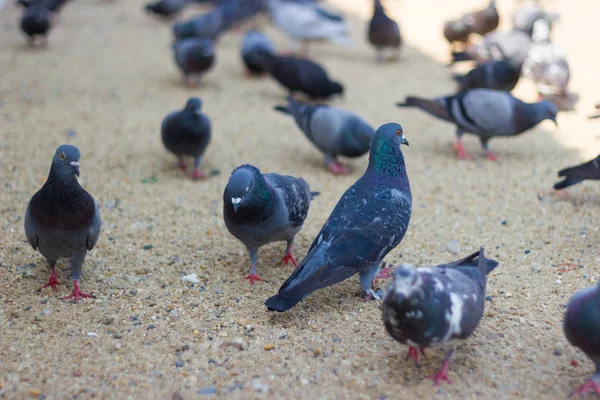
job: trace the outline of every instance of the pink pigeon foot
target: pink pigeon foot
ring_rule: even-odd
[[[52,291],[56,291],[56,286],[60,286],[61,285],[56,276],[56,274],[54,268],[52,268],[50,272],[50,276],[47,284],[44,285],[38,289],[37,290],[38,292],[45,288],[50,286],[52,289]]]
[[[406,359],[412,358],[417,366],[419,365],[419,358],[418,349],[415,347],[409,347],[409,349],[407,355],[405,359],[408,360]],[[420,351],[424,358],[427,358],[424,350],[421,346]]]
[[[488,160],[493,161],[497,161],[497,158],[491,151],[487,151],[487,156]]]
[[[441,381],[445,381],[449,383],[449,384],[453,384],[452,383],[447,374],[448,373],[448,369],[449,361],[445,360],[439,372],[435,374],[428,377],[428,379],[432,379],[434,382],[434,386],[437,386]]]
[[[81,292],[79,286],[79,282],[76,280],[74,280],[74,287],[73,291],[70,295],[63,297],[63,300],[67,300],[73,298],[75,303],[78,303],[79,299],[82,298],[94,298],[96,297],[92,295],[94,294],[88,294]]]
[[[193,173],[192,178],[195,180],[199,180],[208,178],[208,175],[207,175],[203,173],[198,169],[195,169]]]
[[[392,278],[392,274],[391,276],[390,272],[392,269],[391,265],[390,267],[383,268],[383,269],[379,271],[373,279],[372,282],[372,286],[376,285],[375,284],[375,280],[378,279],[387,279]]]
[[[339,175],[347,175],[349,174],[349,170],[343,166],[338,162],[333,162],[328,165],[329,168],[334,174]]]
[[[186,171],[186,167],[185,163],[181,160],[182,161],[178,161],[177,164],[176,164],[179,169],[185,172]]]
[[[583,396],[584,398],[587,396],[588,392],[592,391],[597,394],[600,394],[600,386],[594,379],[590,379],[587,381],[573,392],[575,394]]]
[[[461,160],[471,160],[471,158],[466,152],[464,148],[463,144],[461,140],[459,140],[454,146],[455,151],[456,149],[458,159]]]
[[[290,249],[286,254],[282,260],[283,263],[287,265],[290,260],[296,268],[298,265],[298,264],[291,251]]]
[[[250,281],[251,285],[253,285],[258,281],[265,281],[257,274],[248,274],[246,277],[246,279]]]

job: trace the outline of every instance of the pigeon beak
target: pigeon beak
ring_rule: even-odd
[[[69,163],[72,167],[75,174],[79,177],[80,175],[80,171],[79,167],[80,165],[78,161],[73,161]]]
[[[409,143],[405,136],[403,135],[401,139],[401,144],[403,144],[409,146]]]
[[[551,119],[558,128],[558,123],[556,117],[557,116],[551,118]]]
[[[237,211],[239,207],[239,205],[237,204],[233,204],[233,209],[236,214],[237,212]]]

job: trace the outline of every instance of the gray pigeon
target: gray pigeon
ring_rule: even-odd
[[[254,29],[252,29],[247,31],[243,39],[241,49],[241,56],[249,74],[252,75],[262,74],[267,72],[263,64],[264,55],[260,54],[275,54],[275,49],[271,41],[261,32]]]
[[[586,180],[600,180],[600,155],[594,159],[582,164],[561,170],[558,174],[559,177],[564,177],[565,179],[555,184],[553,189],[559,190]]]
[[[278,106],[274,109],[293,116],[297,125],[314,145],[325,154],[325,161],[330,170],[336,174],[349,174],[348,170],[337,161],[338,155],[349,157],[360,157],[368,151],[375,132],[373,128],[364,120],[355,114],[348,111],[325,105],[312,105],[302,103],[289,96],[287,106]]]
[[[389,286],[382,305],[382,314],[385,327],[392,338],[409,346],[408,357],[412,357],[418,364],[418,348],[424,354],[424,348],[440,345],[445,347],[446,353],[442,367],[438,373],[430,377],[436,386],[442,380],[452,383],[447,374],[450,359],[455,349],[457,339],[465,339],[472,335],[483,315],[485,298],[486,277],[499,263],[485,258],[483,249],[461,260],[426,268],[416,268],[412,265],[401,265],[393,272],[393,281]]]
[[[564,333],[567,339],[572,345],[581,349],[595,364],[595,374],[586,380],[574,393],[585,397],[590,390],[600,395],[600,288],[597,284],[596,286],[582,290],[573,295],[568,304],[564,318],[563,325]]]
[[[342,18],[327,11],[314,4],[302,3],[293,1],[275,0],[267,0],[267,5],[268,11],[274,23],[291,38],[292,42],[291,51],[295,50],[298,41],[303,41],[307,47],[309,41],[326,40],[349,47],[352,43],[349,38],[349,29],[346,23]],[[306,47],[304,53],[308,50]]]
[[[368,40],[376,48],[377,54],[377,61],[380,62],[384,61],[383,52],[385,48],[394,48],[396,53],[395,57],[398,58],[402,41],[399,27],[397,22],[387,16],[380,0],[374,0],[374,12],[369,24],[368,33]]]
[[[485,36],[482,41],[471,47],[466,51],[462,52],[452,52],[453,59],[451,64],[460,61],[474,60],[479,63],[494,60],[504,60],[511,61],[522,64],[527,57],[532,41],[531,37],[525,33],[520,31],[514,31],[506,32],[496,31]]]
[[[408,143],[399,124],[389,122],[378,129],[372,142],[368,167],[364,174],[344,193],[310,247],[307,254],[296,269],[280,288],[278,293],[267,300],[265,304],[269,310],[282,312],[288,310],[316,290],[339,283],[358,273],[361,287],[366,294],[366,298],[381,298],[372,288],[372,282],[375,277],[385,277],[386,270],[379,272],[381,263],[385,256],[401,242],[408,228],[412,209],[412,200],[409,182],[403,155],[400,146]]]
[[[551,42],[550,33],[550,22],[544,19],[540,19],[535,22],[533,30],[533,43],[523,66],[523,75],[534,82],[541,96],[555,95],[564,96],[567,94],[567,88],[570,77],[570,68],[565,54],[563,50]]]
[[[290,261],[297,267],[297,263],[293,255],[293,244],[295,236],[301,229],[307,216],[311,200],[320,193],[311,191],[308,185],[303,179],[273,173],[262,174],[259,169],[251,165],[242,165],[234,170],[225,188],[223,198],[224,204],[223,213],[226,226],[230,233],[242,242],[246,247],[250,255],[251,267],[250,274],[246,277],[252,285],[257,281],[263,280],[257,273],[257,260],[259,247],[272,242],[284,241],[288,242],[285,257],[281,260],[286,264]]]
[[[63,298],[68,299],[73,298],[76,303],[81,298],[89,298],[94,296],[80,292],[79,283],[87,251],[93,249],[99,237],[101,222],[98,206],[94,198],[78,184],[80,152],[76,147],[69,145],[61,145],[55,152],[47,181],[38,192],[34,194],[27,206],[24,225],[27,239],[30,245],[45,257],[50,267],[50,277],[48,283],[38,290],[49,286],[54,290],[60,284],[56,276],[55,269],[56,261],[62,257],[69,257],[71,267],[71,278],[74,284],[74,288],[72,294]]]
[[[192,97],[188,101],[184,109],[180,111],[173,112],[165,117],[162,123],[161,130],[161,135],[163,143],[167,149],[177,156],[179,160],[178,167],[185,172],[186,167],[182,156],[190,156],[194,157],[194,166],[193,179],[203,179],[208,176],[200,171],[200,165],[201,159],[211,139],[211,124],[209,118],[201,111],[202,101],[198,98]]]
[[[552,23],[560,18],[560,14],[545,10],[537,0],[527,1],[520,4],[515,10],[513,16],[513,29],[521,31],[532,37],[535,22],[541,19],[544,19]]]
[[[489,139],[496,136],[514,136],[529,130],[544,120],[551,119],[556,125],[557,108],[554,104],[546,100],[535,103],[526,103],[514,97],[508,92],[485,89],[470,89],[451,96],[439,97],[431,100],[414,97],[407,97],[404,103],[396,103],[400,107],[417,107],[431,115],[457,125],[456,133],[457,137],[456,151],[459,159],[470,159],[464,149],[461,138],[464,133],[471,133],[479,136],[483,147],[489,159],[493,161],[497,159],[488,147]]]
[[[474,68],[465,75],[457,74],[453,75],[453,78],[460,86],[459,90],[479,88],[485,88],[506,91],[511,91],[517,84],[521,75],[522,63],[511,61],[500,60],[498,61],[489,61],[479,65]]]
[[[174,57],[176,63],[184,75],[186,84],[190,87],[196,87],[199,83],[201,75],[212,68],[215,60],[214,48],[214,44],[211,39],[201,38],[189,38],[178,41],[173,44]]]

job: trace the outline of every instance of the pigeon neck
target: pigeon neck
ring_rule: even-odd
[[[369,159],[369,165],[367,171],[371,171],[377,177],[391,179],[398,179],[407,180],[405,164],[403,154],[399,147],[399,145],[388,140],[379,140],[377,141],[373,141]]]
[[[248,222],[262,221],[270,217],[273,213],[275,205],[274,198],[274,190],[268,184],[261,173],[257,172],[255,175],[254,187],[248,197],[248,201],[244,202],[236,212],[236,219]]]
[[[66,188],[70,188],[75,189],[80,187],[79,183],[72,169],[67,165],[63,166],[59,166],[53,163],[51,166],[49,174],[45,185],[52,185],[52,187],[60,186],[64,186]]]

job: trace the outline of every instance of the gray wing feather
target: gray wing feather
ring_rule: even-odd
[[[87,249],[90,250],[94,248],[98,240],[101,228],[101,221],[99,209],[98,204],[94,198],[95,210],[94,216],[92,222],[92,223],[88,231],[86,245],[87,243]]]
[[[462,98],[462,106],[460,103],[460,97],[455,97],[452,102],[451,107],[452,115],[458,125],[470,132],[478,134],[503,135],[508,135],[512,133],[512,122],[514,111],[514,99],[509,93],[485,89],[474,89],[465,94]]]

